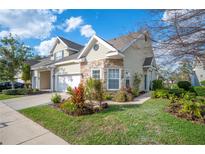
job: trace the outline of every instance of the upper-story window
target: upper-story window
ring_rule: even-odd
[[[63,58],[64,56],[64,51],[62,50],[63,51],[59,51],[55,53],[54,54],[54,58],[55,60],[59,60]]]

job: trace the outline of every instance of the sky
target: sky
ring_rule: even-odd
[[[143,24],[150,21],[152,17],[148,10],[0,10],[0,37],[6,36],[10,33],[15,34],[27,45],[33,49],[33,53],[45,56],[49,54],[49,50],[51,49],[56,37],[61,36],[65,38],[80,44],[85,45],[89,40],[92,35],[95,34],[107,40],[111,39],[130,32],[137,31],[143,26]]]

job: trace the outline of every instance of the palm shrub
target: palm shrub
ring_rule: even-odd
[[[93,99],[93,97],[95,90],[94,88],[95,80],[91,78],[90,78],[86,80],[85,93],[86,100],[87,98],[90,102],[91,103]]]
[[[190,100],[181,99],[180,102],[182,105],[182,109],[180,111],[184,113],[189,115],[192,119],[196,117],[197,118],[202,118],[201,111],[202,113],[201,108],[201,107],[200,103],[196,102],[194,102]]]
[[[168,90],[164,89],[159,89],[153,92],[152,93],[152,98],[168,98],[169,95]]]
[[[101,81],[102,80],[94,80],[94,84],[95,96],[96,100],[99,101],[101,107],[101,104],[103,100],[103,85]]]
[[[71,100],[68,100],[66,101],[62,104],[60,106],[61,109],[65,112],[69,114],[74,114],[74,113],[77,109],[76,103],[75,105]]]
[[[61,99],[61,95],[56,93],[53,95],[52,94],[51,100],[52,102],[56,104],[56,103],[60,103],[62,98]]]

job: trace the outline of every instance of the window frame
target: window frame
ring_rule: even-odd
[[[120,90],[121,86],[121,69],[119,68],[108,68],[107,71],[107,90],[112,91]],[[119,79],[118,77],[119,81],[119,88],[117,89],[109,89],[109,70],[113,70],[111,69],[115,69],[119,70]]]
[[[54,60],[57,61],[63,59],[64,55],[64,50],[61,50],[54,53]],[[56,55],[59,53],[61,52],[61,58],[58,58],[58,60]],[[60,56],[59,55],[59,57],[60,57]]]
[[[91,78],[98,80],[101,80],[102,78],[101,73],[101,69],[99,68],[93,68],[95,69],[91,69]],[[93,75],[93,71],[99,71],[99,79],[94,78]]]

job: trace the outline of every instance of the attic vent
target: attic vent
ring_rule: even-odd
[[[93,47],[93,48],[96,52],[99,48],[99,45],[97,44],[96,43]]]

